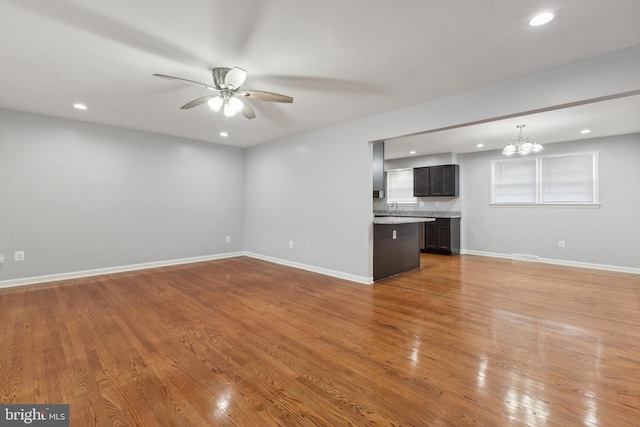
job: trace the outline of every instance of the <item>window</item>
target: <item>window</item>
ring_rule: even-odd
[[[413,169],[401,169],[397,170],[393,170],[387,171],[387,203],[417,203],[417,199],[413,196],[414,192],[413,185]]]
[[[541,164],[541,203],[596,203],[595,196],[594,156],[589,154],[571,155],[543,158]]]
[[[492,185],[491,204],[496,205],[504,204],[545,205],[595,205],[599,204],[598,195],[598,162],[597,151],[516,159],[496,160],[492,162]]]
[[[508,161],[495,161],[493,168],[493,203],[536,203],[536,159],[527,158]]]

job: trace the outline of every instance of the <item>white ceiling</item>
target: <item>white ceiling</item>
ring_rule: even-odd
[[[86,0],[1,0],[0,13],[0,107],[245,147],[341,122],[380,113],[640,44],[639,0],[485,0],[401,0],[315,0],[188,0],[112,0],[101,2]],[[227,120],[204,105],[185,112],[178,107],[207,93],[201,88],[151,76],[156,72],[209,83],[211,68],[235,66],[248,70],[248,78],[243,88],[282,93],[294,97],[294,104],[252,102],[258,118],[249,121],[240,115]],[[534,28],[527,25],[528,19],[541,10],[552,10],[557,16],[548,26]],[[539,137],[544,132],[531,121],[526,128]],[[80,112],[71,106],[80,101],[90,108]],[[515,133],[515,123],[508,123],[508,137]],[[225,139],[218,135],[223,129],[231,135]]]
[[[462,153],[502,149],[506,146],[510,139],[518,135],[519,130],[516,126],[524,124],[523,135],[535,138],[542,146],[552,143],[634,133],[640,133],[640,94],[575,106],[502,119],[492,120],[483,123],[459,126],[444,130],[425,130],[422,134],[400,137],[385,141],[385,159],[393,159],[449,152]],[[582,134],[583,129],[591,132]]]

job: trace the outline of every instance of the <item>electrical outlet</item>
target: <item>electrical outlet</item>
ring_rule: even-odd
[[[565,248],[565,241],[561,241],[563,240],[559,241],[558,242],[558,247],[563,248]]]
[[[226,243],[230,243],[231,241],[231,236],[226,236]]]
[[[24,251],[16,251],[14,255],[15,261],[22,261],[25,259],[25,255]]]
[[[392,233],[392,239],[397,239],[397,230],[394,229]]]
[[[289,241],[289,248],[290,248],[292,249],[294,245],[293,241]]]
[[[4,264],[4,255],[0,255],[0,264]]]

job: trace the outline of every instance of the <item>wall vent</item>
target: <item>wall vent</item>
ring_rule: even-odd
[[[512,256],[512,260],[515,261],[538,262],[538,256],[536,255],[522,254],[513,253]]]

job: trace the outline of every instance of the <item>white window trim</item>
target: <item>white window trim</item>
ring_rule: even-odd
[[[598,151],[587,151],[581,152],[537,156],[533,157],[500,159],[491,161],[491,178],[490,207],[505,207],[548,208],[582,208],[591,209],[600,207],[599,196],[599,164]],[[592,171],[593,175],[593,202],[589,203],[581,202],[541,202],[542,186],[541,174],[542,168],[542,164],[541,159],[572,156],[582,156],[591,154],[593,163]],[[495,202],[495,164],[499,163],[521,161],[536,160],[536,203],[526,202]]]
[[[499,208],[503,207],[516,208],[571,208],[594,209],[601,207],[600,203],[571,203],[570,202],[564,203],[549,203],[551,202],[537,204],[531,203],[515,203],[509,202],[499,203],[501,202],[495,203],[490,203],[490,207],[494,207]]]

